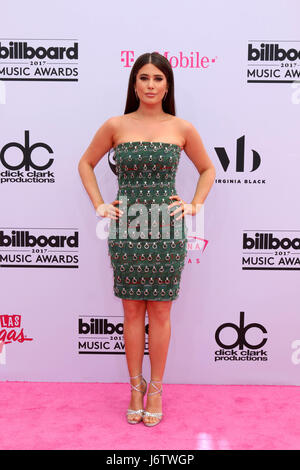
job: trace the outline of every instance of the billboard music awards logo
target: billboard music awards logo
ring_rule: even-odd
[[[121,354],[125,355],[125,347],[123,335],[123,316],[93,316],[81,315],[78,319],[78,354]],[[144,354],[148,356],[148,323],[145,327],[145,349]]]
[[[0,267],[18,268],[22,267],[41,268],[78,268],[78,262],[79,232],[74,229],[54,229],[48,228],[41,232],[41,229],[29,228],[0,228]]]
[[[215,362],[220,361],[224,362],[237,361],[250,361],[263,362],[268,360],[267,350],[262,349],[268,340],[266,336],[267,332],[266,328],[262,325],[258,323],[245,323],[245,312],[240,312],[239,324],[233,323],[224,323],[218,327],[215,333],[215,340],[220,349],[215,351]]]
[[[2,365],[6,364],[6,345],[13,343],[23,343],[27,341],[31,341],[34,339],[27,336],[24,332],[23,326],[21,329],[22,320],[20,315],[16,315],[0,314],[0,364]]]
[[[283,230],[273,231],[263,231],[248,230],[243,232],[242,243],[242,270],[294,270],[298,271],[300,268],[300,242],[299,231],[287,231]]]
[[[251,40],[248,45],[247,58],[247,83],[292,83],[300,79],[300,52],[299,41],[294,41],[284,40],[286,41]]]
[[[0,39],[0,79],[3,81],[49,81],[78,82],[78,41],[73,39],[24,39],[20,40],[16,39]]]
[[[53,154],[53,150],[47,143],[41,142],[35,142],[30,145],[30,139],[29,130],[25,130],[24,143],[18,142],[10,142],[1,147],[0,148],[0,160],[2,168],[0,167],[0,184],[11,183],[54,183],[55,179],[54,172],[50,168],[55,160],[51,157],[47,159],[46,163],[40,164],[39,161],[40,157],[44,163],[45,161],[45,151],[49,154]]]

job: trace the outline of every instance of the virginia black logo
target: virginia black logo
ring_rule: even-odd
[[[238,172],[244,172],[245,158],[245,136],[243,136],[237,139],[235,169]],[[230,160],[226,151],[224,147],[215,147],[215,149],[221,164],[225,172],[226,172],[230,163]],[[251,172],[255,171],[260,166],[261,160],[260,155],[256,151],[252,149],[253,156],[252,163],[252,167]]]

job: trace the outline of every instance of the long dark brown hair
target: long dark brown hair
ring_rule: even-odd
[[[127,99],[124,114],[128,114],[137,110],[139,106],[139,99],[135,96],[134,86],[136,82],[136,77],[138,72],[140,68],[146,64],[151,63],[163,72],[166,77],[168,85],[168,92],[165,99],[162,102],[162,107],[163,111],[172,115],[176,115],[175,109],[174,90],[174,80],[173,71],[169,61],[166,57],[156,52],[150,53],[145,53],[139,56],[136,60],[133,66],[130,74],[128,86]]]

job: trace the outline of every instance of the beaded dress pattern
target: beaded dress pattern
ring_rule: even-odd
[[[179,207],[177,204],[168,210],[167,206],[176,200],[168,197],[177,194],[175,179],[181,152],[181,147],[174,143],[137,141],[121,143],[114,148],[115,152],[116,171],[118,178],[118,191],[116,199],[124,203],[115,205],[125,212],[118,220],[111,219],[108,238],[108,252],[110,256],[114,279],[114,295],[120,298],[138,300],[175,300],[179,295],[181,275],[187,253],[187,229],[185,218],[174,220],[181,214],[180,210],[174,217],[169,214]]]

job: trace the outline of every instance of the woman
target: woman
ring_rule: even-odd
[[[215,169],[205,150],[200,136],[192,124],[175,116],[173,71],[168,60],[160,54],[155,52],[142,54],[133,65],[129,80],[127,101],[124,115],[109,118],[98,130],[79,163],[78,169],[84,186],[99,216],[112,218],[111,225],[116,227],[113,237],[111,227],[108,244],[114,275],[114,294],[122,300],[124,312],[124,336],[127,364],[131,381],[131,398],[126,420],[133,425],[141,421],[149,427],[158,424],[162,417],[162,382],[170,339],[170,313],[173,300],[178,297],[180,277],[186,254],[186,235],[178,236],[178,224],[182,223],[186,214],[195,215],[201,208],[214,182]],[[158,226],[159,216],[166,217],[161,207],[168,204],[170,224],[160,224],[171,227],[167,239],[161,240],[162,234],[159,230],[155,240],[148,233],[145,240],[140,239],[145,235],[144,224],[138,240],[132,235],[139,224],[132,226],[131,238],[119,237],[123,218],[127,230],[130,211],[136,205],[149,213],[155,205],[159,206],[155,221],[151,217],[151,230]],[[93,170],[97,163],[114,146],[119,186],[117,198],[111,203],[105,203],[100,193]],[[182,148],[195,165],[200,175],[195,194],[191,203],[185,203],[175,191],[175,175]],[[146,409],[142,404],[148,386],[141,373],[145,346],[145,314],[147,309],[149,322],[149,337],[148,342],[151,370]],[[127,202],[128,212],[122,202]]]

